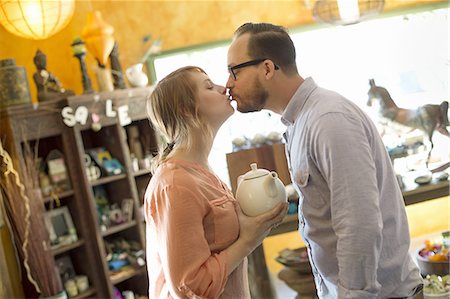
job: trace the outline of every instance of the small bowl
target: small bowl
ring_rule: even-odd
[[[450,298],[450,292],[442,293],[439,294],[427,293],[424,292],[424,299],[446,299]]]
[[[449,274],[450,265],[450,261],[429,261],[427,257],[421,257],[420,252],[425,248],[421,248],[423,249],[418,250],[416,256],[416,257],[422,276],[430,275],[435,274],[441,276],[443,276]]]
[[[303,274],[307,274],[312,273],[311,266],[309,262],[307,249],[304,247],[292,250],[285,249],[280,252],[278,257],[274,259],[288,268],[299,273]]]

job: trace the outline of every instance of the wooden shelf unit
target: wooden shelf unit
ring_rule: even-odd
[[[137,172],[132,171],[131,161],[126,129],[129,126],[137,126],[146,152],[155,153],[158,141],[147,119],[145,99],[151,91],[150,87],[132,89],[120,90],[89,95],[73,96],[62,100],[43,102],[36,109],[29,105],[12,106],[0,111],[0,137],[7,151],[11,154],[15,167],[22,173],[25,169],[23,145],[27,142],[34,144],[38,143],[38,156],[44,158],[51,149],[59,149],[63,154],[72,189],[61,191],[53,196],[43,197],[43,204],[46,209],[50,209],[55,198],[69,209],[78,237],[78,241],[51,250],[56,259],[66,255],[71,259],[77,275],[87,275],[91,287],[75,298],[97,297],[102,298],[114,298],[113,285],[121,291],[132,290],[137,295],[148,295],[148,280],[146,266],[137,266],[130,274],[122,276],[118,279],[113,279],[106,258],[107,254],[105,241],[118,237],[136,242],[145,250],[145,224],[141,211],[144,191],[151,177],[150,169],[141,169]],[[108,192],[108,200],[119,205],[122,199],[128,198],[133,200],[133,221],[110,227],[103,232],[99,224],[93,189],[101,186]],[[91,147],[104,147],[123,165],[123,173],[112,176],[103,175],[97,180],[90,182],[86,174],[84,156]],[[82,106],[88,108],[89,116],[85,124],[77,123],[74,127],[65,126],[61,112],[64,107],[70,107],[73,111]],[[117,107],[127,106],[131,123],[124,127],[120,123]],[[100,115],[100,124],[102,128],[98,131],[93,131],[91,112]],[[107,117],[106,104],[110,99],[117,117]],[[26,295],[34,297],[33,290],[26,290]],[[41,269],[49,274],[52,269]]]

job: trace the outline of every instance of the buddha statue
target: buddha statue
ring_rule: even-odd
[[[47,70],[47,59],[45,54],[38,49],[35,55],[33,60],[37,70],[33,75],[33,79],[36,85],[37,89],[37,95],[39,101],[45,101],[50,100],[67,98],[69,96],[74,95],[74,91],[64,89],[57,78],[53,74]]]

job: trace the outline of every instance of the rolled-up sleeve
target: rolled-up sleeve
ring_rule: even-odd
[[[227,280],[227,272],[226,257],[224,252],[212,253],[206,239],[203,224],[203,220],[209,208],[208,204],[201,201],[190,189],[180,186],[173,186],[169,185],[151,195],[152,198],[147,199],[149,203],[147,218],[154,222],[157,244],[151,244],[157,247],[167,285],[171,294],[175,298],[217,298],[222,293]]]
[[[375,162],[371,152],[370,136],[361,121],[341,113],[329,113],[322,116],[318,122],[312,125],[312,155],[329,187],[330,191],[331,218],[333,229],[337,236],[337,245],[336,252],[339,270],[338,277],[338,298],[376,298],[381,286],[377,280],[377,267],[381,249],[382,233],[383,226],[379,204],[379,195],[376,176]]]

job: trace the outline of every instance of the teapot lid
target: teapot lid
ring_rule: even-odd
[[[265,169],[258,169],[257,167],[257,163],[252,163],[251,165],[250,163],[251,170],[246,173],[241,177],[244,179],[251,179],[261,177],[269,174],[271,172]]]

